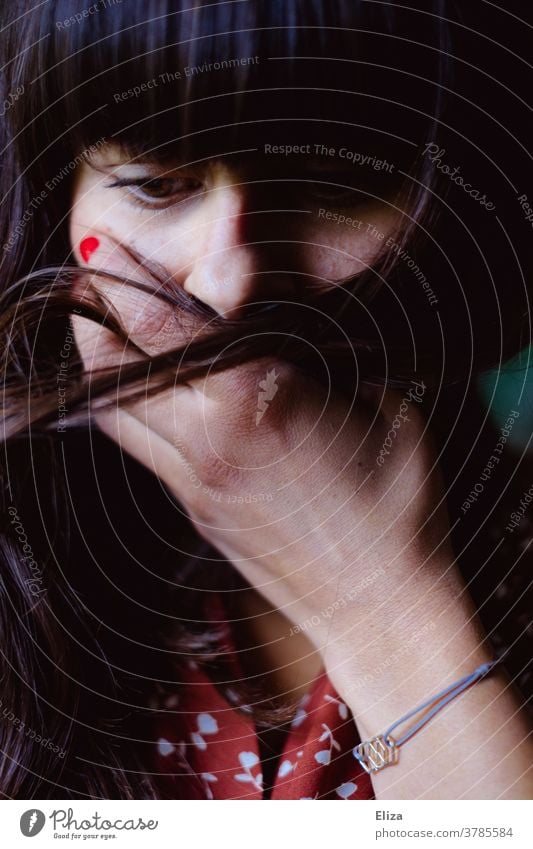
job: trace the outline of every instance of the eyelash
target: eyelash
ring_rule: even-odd
[[[314,193],[324,202],[330,202],[342,207],[354,206],[362,202],[355,197],[356,191],[348,186],[352,175],[348,172],[325,172],[320,175],[314,175],[314,180],[307,176],[303,186],[312,192],[312,186],[318,184],[318,191]],[[186,199],[191,194],[198,194],[197,189],[189,194],[184,190],[159,199],[155,198],[149,199],[141,197],[133,191],[128,192],[129,200],[136,205],[152,211],[167,211],[177,204],[176,196],[182,195],[182,199]],[[137,179],[127,178],[117,178],[110,183],[106,184],[106,188],[124,188],[131,189],[135,187],[141,189],[155,182],[163,181],[179,183],[185,183],[189,182],[196,183],[201,186],[200,182],[191,178],[170,178],[160,177],[146,178],[142,177]],[[322,187],[319,177],[323,177],[326,183],[348,184],[347,188],[326,185]],[[333,191],[333,195],[328,197],[328,191]],[[333,196],[336,191],[340,192],[338,196]]]
[[[188,196],[187,189],[181,191],[177,190],[166,197],[158,199],[156,198],[149,199],[141,197],[133,191],[128,192],[129,198],[134,204],[153,211],[158,210],[164,210],[175,205],[177,196],[182,195],[184,200]],[[192,178],[181,178],[177,179],[161,177],[143,178],[134,179],[130,178],[117,178],[110,183],[106,184],[106,188],[124,188],[131,189],[136,187],[141,189],[148,186],[152,183],[163,181],[163,182],[183,184],[189,182],[200,183]],[[194,190],[191,194],[196,194],[198,190]]]
[[[329,200],[341,206],[349,206],[361,203],[361,200],[357,196],[357,192],[355,188],[351,186],[352,174],[348,172],[326,172],[315,176],[316,187],[315,191],[321,199],[325,201]],[[333,193],[328,198],[328,192]],[[334,195],[337,191],[337,196]]]

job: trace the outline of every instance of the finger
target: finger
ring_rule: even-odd
[[[76,287],[81,297],[89,291],[96,291],[109,306],[110,310],[120,318],[121,323],[133,343],[150,356],[183,345],[191,336],[194,329],[191,325],[191,318],[183,309],[178,309],[162,296],[162,283],[119,243],[103,232],[96,230],[82,239],[76,251],[80,267],[95,269],[95,274],[80,277]],[[106,343],[108,337],[98,339],[98,344]],[[102,352],[107,357],[107,343]],[[134,283],[142,283],[143,289],[138,288]],[[115,275],[110,279],[109,274]]]

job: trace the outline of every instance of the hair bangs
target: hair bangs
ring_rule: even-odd
[[[148,7],[117,0],[100,0],[89,16],[86,7],[75,12],[71,0],[51,0],[38,12],[40,69],[33,87],[33,114],[28,116],[42,145],[57,146],[64,162],[66,150],[84,150],[105,138],[118,141],[129,154],[190,162],[272,144],[308,143],[365,147],[365,152],[378,157],[394,143],[399,167],[409,167],[415,158],[417,139],[426,138],[434,116],[434,83],[440,73],[440,55],[431,48],[442,41],[442,33],[425,34],[428,79],[416,81],[412,72],[420,63],[420,49],[412,51],[416,33],[407,10],[404,14],[405,38],[389,31],[399,12],[358,2],[320,3],[310,0],[288,3],[236,0],[218,3],[192,2],[189,8],[177,10],[172,0],[156,0]],[[406,73],[411,75],[409,90],[411,103],[406,102]]]

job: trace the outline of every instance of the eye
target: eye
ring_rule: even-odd
[[[353,184],[354,180],[353,172],[340,171],[332,172],[324,172],[317,173],[315,172],[308,175],[309,182],[307,183],[308,191],[313,196],[323,200],[329,200],[341,203],[356,204],[361,202],[361,196]]]
[[[155,199],[166,198],[172,195],[176,189],[175,181],[163,178],[155,178],[149,180],[142,184],[137,186],[138,192],[150,198]],[[183,182],[181,180],[182,188],[184,188]]]
[[[126,188],[133,201],[141,205],[154,208],[170,205],[198,193],[203,188],[200,180],[190,177],[154,177],[126,178],[118,178],[107,184],[106,188]]]
[[[391,197],[399,188],[395,176],[375,171],[369,172],[362,169],[340,170],[321,170],[310,170],[306,177],[309,181],[307,191],[310,196],[325,202],[329,202],[344,207],[358,207],[369,202]]]

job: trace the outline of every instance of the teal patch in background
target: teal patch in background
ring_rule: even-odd
[[[501,368],[486,372],[478,378],[478,390],[483,403],[490,408],[490,414],[496,428],[504,427],[513,409],[521,413],[514,423],[508,439],[509,446],[520,453],[527,447],[528,452],[533,452],[533,347],[528,347],[511,360],[503,364]]]

